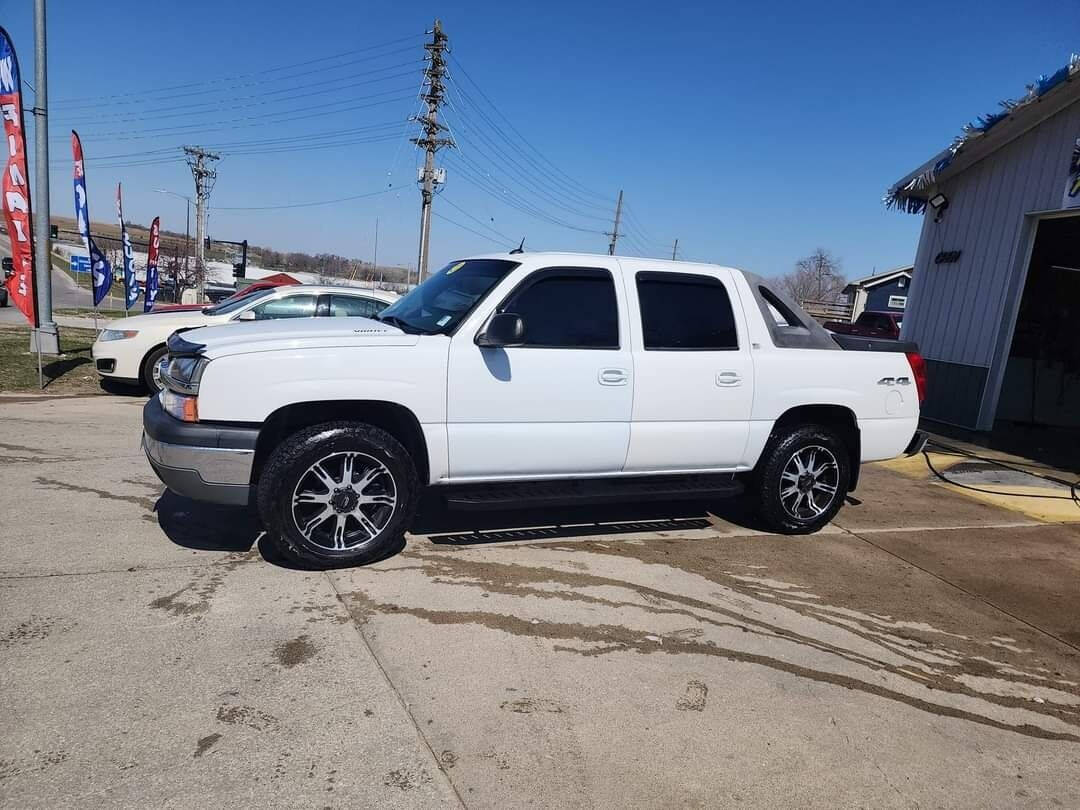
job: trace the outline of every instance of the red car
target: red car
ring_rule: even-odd
[[[286,286],[300,284],[297,280],[285,274],[277,274],[251,284],[224,299],[217,303],[225,303],[261,290],[273,288],[279,286]],[[187,311],[194,311],[204,309],[209,304],[172,304],[174,305],[155,306],[151,313]]]
[[[863,311],[853,323],[837,321],[829,321],[824,324],[824,328],[832,333],[898,340],[903,318],[903,313]]]

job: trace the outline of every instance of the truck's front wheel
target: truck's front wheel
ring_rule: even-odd
[[[406,449],[389,433],[374,426],[352,422],[332,422],[306,428],[287,438],[272,454],[260,476],[257,491],[259,511],[267,525],[269,537],[287,558],[306,566],[323,568],[363,564],[382,558],[399,543],[415,512],[419,487],[414,464]]]
[[[759,514],[770,529],[787,534],[810,533],[822,528],[836,515],[847,493],[850,480],[849,453],[842,440],[833,430],[821,425],[806,425],[791,429],[773,439],[767,447],[756,477],[758,486]]]

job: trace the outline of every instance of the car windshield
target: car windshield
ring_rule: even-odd
[[[444,267],[402,298],[376,316],[379,320],[397,325],[405,331],[429,334],[447,333],[457,326],[495,285],[519,264],[513,261],[490,259],[479,259],[453,262]]]
[[[274,292],[276,288],[265,288],[247,293],[243,293],[237,296],[233,297],[214,306],[203,308],[202,313],[209,315],[218,315],[229,314],[245,306],[251,302],[266,296]]]

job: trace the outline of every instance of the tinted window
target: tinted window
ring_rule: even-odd
[[[329,316],[334,317],[371,317],[384,309],[389,305],[385,302],[363,297],[342,295],[329,295]]]
[[[253,308],[256,320],[290,318],[314,317],[316,310],[316,295],[305,294],[285,297],[265,302]]]
[[[525,346],[542,347],[618,348],[618,317],[614,284],[610,274],[605,270],[560,268],[541,271],[528,278],[500,307],[500,312],[511,312],[521,316],[525,326]]]
[[[708,276],[668,273],[637,273],[636,280],[642,318],[645,349],[650,350],[737,350],[738,344],[732,308],[726,289],[720,281]]]

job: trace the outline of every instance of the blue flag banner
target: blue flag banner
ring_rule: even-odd
[[[123,260],[123,273],[125,293],[125,309],[130,309],[137,301],[140,291],[136,280],[132,250],[130,240],[123,217],[122,207],[121,184],[117,185],[117,209],[120,222]]]
[[[155,303],[159,285],[158,272],[158,260],[160,245],[160,217],[155,217],[151,225],[146,271],[144,302],[144,312],[150,312]]]
[[[91,267],[93,286],[93,305],[98,306],[108,293],[112,282],[112,270],[106,257],[97,247],[90,234],[83,153],[78,133],[72,130],[72,145],[74,164],[74,180],[75,212],[78,229],[88,252]]]

